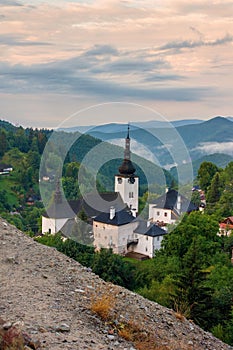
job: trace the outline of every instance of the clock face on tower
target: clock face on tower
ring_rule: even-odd
[[[135,179],[132,175],[128,180],[129,183],[134,184],[135,183]]]

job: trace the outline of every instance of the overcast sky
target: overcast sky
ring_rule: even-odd
[[[65,119],[67,125],[85,125],[112,122],[120,122],[148,120],[153,118],[152,109],[158,112],[153,115],[155,119],[160,114],[167,120],[190,119],[207,119],[219,115],[228,116],[233,114],[233,1],[187,0],[107,0],[76,0],[71,1],[63,0],[47,1],[0,0],[0,118],[25,126],[40,127],[58,127]],[[122,106],[108,102],[122,102]]]

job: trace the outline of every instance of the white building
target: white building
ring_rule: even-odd
[[[109,213],[103,213],[96,217],[93,222],[94,242],[97,251],[103,248],[111,248],[114,253],[129,256],[134,256],[134,252],[142,257],[148,257],[153,258],[155,250],[159,250],[161,247],[161,243],[163,238],[166,233],[164,230],[155,224],[135,218],[126,208],[120,211],[116,211],[112,206]]]
[[[198,210],[198,208],[184,196],[180,194],[175,190],[168,190],[165,194],[156,199],[151,203],[149,205],[149,218],[152,222],[157,223],[161,226],[165,226],[168,224],[175,224],[182,214],[192,212],[190,211]]]

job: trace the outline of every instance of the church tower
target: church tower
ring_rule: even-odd
[[[127,136],[125,140],[125,146],[123,163],[119,168],[119,174],[115,175],[115,192],[119,192],[123,200],[123,202],[127,204],[131,211],[136,218],[138,211],[138,194],[139,180],[138,176],[135,176],[134,174],[136,170],[131,161],[130,156],[130,143],[129,128],[128,124],[128,131]]]

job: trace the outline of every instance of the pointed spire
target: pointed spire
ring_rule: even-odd
[[[128,129],[127,136],[125,140],[125,147],[124,156],[124,160],[130,160],[130,144],[129,129],[130,131],[129,122],[128,124]]]
[[[127,137],[125,138],[130,139],[129,133],[130,127],[130,123],[128,121],[128,130]]]
[[[56,186],[56,188],[54,196],[54,202],[57,203],[55,204],[62,203],[62,195],[60,185],[60,181],[61,180],[57,179]]]
[[[125,175],[130,175],[134,174],[135,170],[136,170],[133,165],[130,159],[130,153],[131,155],[130,148],[130,136],[129,134],[130,130],[130,126],[128,122],[128,127],[127,136],[125,140],[125,141],[124,159],[122,164],[119,168],[119,170],[120,174]]]

